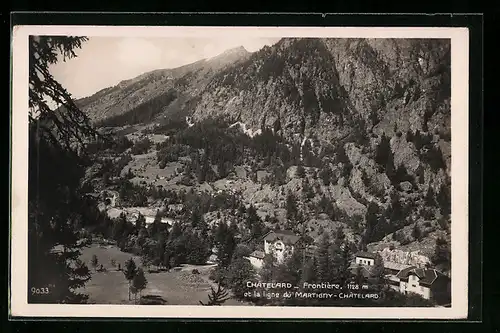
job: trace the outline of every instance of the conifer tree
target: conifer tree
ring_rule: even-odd
[[[335,244],[332,253],[333,255],[331,259],[334,272],[334,280],[338,283],[343,286],[350,280],[351,276],[350,268],[351,260],[351,255],[352,255],[349,243],[347,241],[343,241],[340,243]]]
[[[406,135],[406,141],[409,142],[413,142],[413,134],[411,130],[409,130],[411,129],[407,130]]]
[[[420,228],[417,223],[415,223],[412,230],[412,236],[415,240],[420,241],[422,237],[422,233],[420,229]]]
[[[317,266],[316,275],[318,280],[325,282],[332,281],[332,275],[333,269],[331,261],[332,257],[331,256],[331,243],[329,235],[325,232],[321,237],[319,242],[317,251],[316,255],[317,261]]]
[[[390,141],[388,137],[383,133],[381,141],[377,147],[375,156],[375,160],[381,167],[385,172],[389,179],[393,180],[395,177],[394,163],[394,159],[392,150],[390,146]]]
[[[231,261],[234,251],[236,247],[235,234],[234,227],[229,227],[225,222],[221,222],[218,226],[215,232],[215,239],[217,251],[217,256],[220,267],[228,267]]]
[[[247,259],[243,258],[238,258],[231,262],[230,266],[228,267],[228,271],[227,282],[234,294],[238,298],[243,298],[244,293],[247,289],[246,285],[248,281],[254,280],[256,273],[253,267]]]
[[[326,186],[330,185],[332,173],[332,171],[329,165],[328,164],[324,164],[319,174],[319,176],[322,180],[324,185]]]
[[[123,270],[124,275],[127,280],[129,284],[129,292],[128,296],[130,301],[130,286],[132,285],[132,281],[134,278],[137,272],[137,267],[134,260],[131,258],[126,262],[124,272]]]
[[[303,263],[303,257],[301,249],[295,249],[288,258],[286,258],[284,263],[278,267],[276,274],[276,280],[281,282],[290,283],[293,285],[298,285],[299,282],[302,275]]]
[[[302,191],[305,196],[307,199],[311,199],[314,198],[315,194],[313,189],[307,178],[306,178],[302,180]]]
[[[142,295],[142,292],[146,287],[148,283],[143,270],[139,268],[132,281],[132,285],[135,296],[138,292],[140,296],[141,299]]]
[[[451,213],[451,192],[450,187],[443,184],[440,188],[440,189],[437,195],[437,201],[439,204],[440,211],[442,215],[446,217],[450,215]]]
[[[298,210],[297,204],[297,200],[295,196],[292,192],[287,193],[286,203],[287,219],[291,220],[295,220],[297,218]]]
[[[165,263],[166,242],[166,238],[164,234],[160,234],[157,241],[156,245],[154,249],[154,258],[152,264],[158,267],[159,267]]]
[[[314,255],[311,257],[305,257],[303,263],[303,269],[302,267],[300,282],[307,282],[311,283],[316,282],[318,281],[317,276],[317,261]]]
[[[29,52],[28,131],[29,135],[28,214],[28,286],[45,286],[52,285],[51,293],[42,297],[28,293],[28,303],[85,303],[88,296],[77,291],[92,277],[87,267],[79,258],[82,250],[89,243],[80,241],[75,229],[78,220],[87,213],[84,210],[81,180],[84,175],[84,168],[88,165],[90,156],[86,151],[87,143],[92,142],[99,136],[91,124],[87,115],[80,110],[74,102],[71,95],[51,74],[49,68],[62,59],[70,59],[76,56],[75,50],[80,48],[87,39],[86,37],[52,36],[30,36],[28,42]],[[55,112],[51,102],[55,102],[59,108]],[[53,251],[57,245],[62,251]]]
[[[175,239],[176,239],[182,235],[182,230],[181,226],[179,222],[175,222],[172,226],[172,228],[169,234],[169,240],[171,241]]]
[[[365,284],[366,279],[364,275],[363,274],[363,267],[360,265],[359,264],[356,268],[355,273],[353,277],[353,282],[358,285],[361,286],[364,284]]]
[[[439,236],[436,240],[435,249],[434,253],[431,259],[434,265],[438,267],[444,271],[450,271],[451,267],[451,250],[450,245],[447,240]]]
[[[385,272],[384,263],[383,259],[379,253],[376,253],[374,262],[374,266],[371,272],[372,272],[372,280],[373,278],[375,284],[379,289],[380,290],[384,288],[385,284]]]
[[[262,267],[259,273],[261,281],[270,282],[274,281],[275,277],[276,270],[277,264],[276,258],[272,252],[271,254],[267,254],[264,256],[263,263]]]
[[[203,217],[197,206],[196,205],[193,209],[191,216],[191,225],[193,228],[197,228],[203,218]]]
[[[260,217],[258,216],[257,211],[253,205],[251,204],[248,209],[247,212],[246,224],[247,228],[251,229],[252,227],[260,221]]]
[[[378,220],[379,206],[374,202],[370,202],[370,203],[365,214],[366,228],[364,235],[364,242],[367,243],[371,242],[373,240],[373,236],[376,232],[376,226],[378,222]]]
[[[99,263],[98,260],[97,255],[94,254],[92,257],[91,262],[91,264],[94,269],[94,271],[97,267]]]
[[[297,177],[302,178],[305,176],[305,170],[301,162],[297,167],[296,173]]]
[[[431,186],[430,185],[426,193],[425,199],[425,203],[427,207],[435,207],[437,203],[436,202],[435,198],[435,194]]]
[[[423,165],[419,165],[419,166],[416,171],[418,179],[418,181],[420,184],[424,184],[425,182],[425,175],[424,170],[422,166]]]
[[[163,233],[162,232],[162,214],[159,209],[157,211],[154,220],[149,227],[149,233],[153,239],[159,239]]]
[[[140,213],[139,212],[138,217],[135,223],[135,234],[137,234],[138,235],[140,231],[144,229],[146,226],[146,221],[144,216]]]

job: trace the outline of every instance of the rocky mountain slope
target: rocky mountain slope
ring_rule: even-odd
[[[205,59],[178,68],[170,69],[161,69],[145,73],[133,79],[122,81],[116,86],[104,89],[91,96],[78,100],[78,104],[82,110],[86,112],[92,120],[98,122],[119,115],[125,114],[146,103],[165,94],[174,92],[177,99],[181,99],[185,100],[195,96],[198,90],[203,88],[206,84],[208,78],[214,74],[230,65],[237,63],[247,58],[251,54],[242,47],[239,47],[225,52],[220,55],[210,59]],[[183,107],[182,103],[176,107]]]
[[[167,123],[173,119],[181,122],[189,115],[189,127],[214,118],[224,118],[233,130],[240,127],[250,138],[269,130],[290,148],[300,146],[300,161],[282,158],[276,165],[285,169],[283,182],[270,182],[248,175],[262,173],[276,177],[277,170],[244,158],[236,160],[246,176],[233,176],[232,187],[240,187],[245,201],[266,210],[265,215],[285,219],[286,193],[295,192],[300,200],[299,209],[309,222],[309,231],[317,233],[319,227],[342,224],[351,231],[352,237],[365,238],[365,242],[394,243],[412,250],[429,237],[449,237],[451,136],[450,83],[450,42],[446,40],[388,39],[344,39],[284,38],[274,45],[251,54],[242,48],[233,49],[217,57],[178,68],[150,72],[79,101],[80,105],[95,121],[107,126],[121,126],[142,122],[142,129]],[[200,187],[216,188],[228,178],[220,173],[218,179],[201,182]],[[313,205],[329,205],[324,202],[333,203],[336,214],[324,214]],[[153,157],[149,171],[158,164]],[[299,163],[306,172],[297,172]]]

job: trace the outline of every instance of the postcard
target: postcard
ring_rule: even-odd
[[[12,316],[65,317],[396,319],[454,319],[467,317],[468,252],[468,30],[463,28],[256,27],[50,26],[14,26],[12,37],[12,157],[11,276],[10,303]]]

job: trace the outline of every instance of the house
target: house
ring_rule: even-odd
[[[358,276],[356,275],[361,274],[362,277],[363,275],[364,280],[369,280],[374,276],[374,272],[373,270],[374,266],[359,264],[354,262],[350,265],[349,269],[351,273],[354,276]]]
[[[182,204],[169,204],[167,207],[168,212],[171,213],[182,213],[184,209],[184,205]]]
[[[172,226],[175,222],[175,220],[171,218],[167,217],[163,217],[160,219],[160,223],[165,224],[169,224],[167,225]],[[146,224],[148,225],[153,223],[156,217],[154,216],[144,216],[145,218]]]
[[[255,250],[257,251],[253,251],[248,257],[248,258],[250,262],[254,267],[259,269],[262,268],[264,260],[265,254],[263,251],[261,251]]]
[[[359,252],[356,254],[355,263],[359,265],[364,265],[373,266],[375,263],[375,256],[377,256],[373,253],[367,252],[361,251],[363,252]]]
[[[410,267],[400,271],[397,275],[400,281],[400,292],[404,294],[413,293],[419,294],[421,296],[426,299],[433,299],[437,301],[446,303],[449,299],[451,282],[449,277],[433,268],[422,268]]]
[[[390,288],[403,294],[413,293],[417,294],[426,299],[432,299],[438,303],[445,304],[450,302],[450,278],[437,270],[432,268],[421,268],[404,264],[388,261],[384,261],[384,277],[387,284]],[[353,275],[361,274],[367,281],[374,276],[375,270],[374,262],[375,260],[375,254],[366,252],[358,252],[354,261],[350,266],[350,270]]]
[[[398,273],[405,269],[414,268],[414,266],[407,265],[389,261],[384,261],[384,268],[385,278],[390,288],[396,291],[400,291],[400,280],[398,276],[397,277]]]
[[[268,232],[263,238],[264,242],[264,250],[265,254],[273,254],[275,257],[278,263],[282,263],[287,256],[292,254],[296,245],[300,238],[294,232],[287,230],[276,230]]]
[[[401,271],[408,268],[412,267],[411,265],[403,264],[398,263],[390,261],[384,261],[384,271],[386,275],[396,275]]]

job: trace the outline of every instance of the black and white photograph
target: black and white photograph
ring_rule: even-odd
[[[458,29],[431,30],[392,33],[361,27],[358,36],[274,28],[213,28],[194,33],[194,28],[102,27],[66,27],[31,27],[16,40],[23,55],[13,59],[13,132],[25,140],[13,142],[13,156],[24,163],[12,167],[20,182],[13,181],[13,211],[20,219],[12,221],[12,284],[19,286],[21,294],[11,294],[27,307],[49,311],[82,304],[87,314],[106,316],[106,309],[94,305],[127,306],[144,314],[154,308],[154,316],[173,316],[168,309],[190,308],[198,316],[204,311],[234,311],[226,316],[261,316],[272,317],[273,307],[293,311],[293,317],[308,314],[336,317],[329,309],[351,310],[357,318],[393,315],[412,317],[425,316],[447,317],[467,314],[467,294],[467,95],[466,57],[455,61],[453,55],[467,53],[467,35]],[[65,311],[64,316],[80,315]]]

